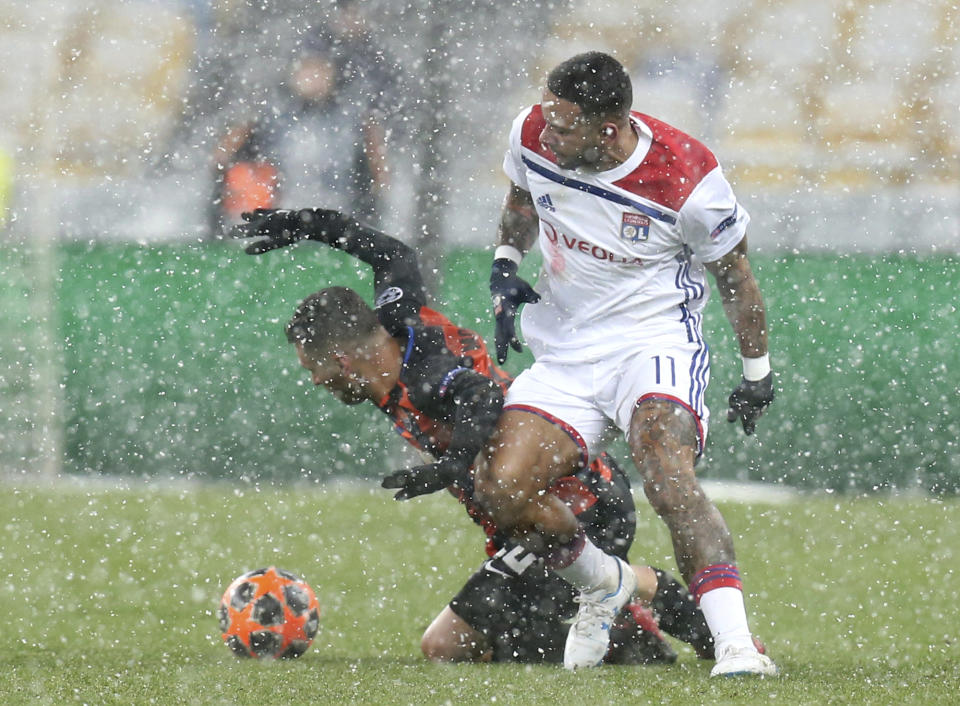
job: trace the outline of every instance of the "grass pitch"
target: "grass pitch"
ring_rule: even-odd
[[[0,663],[1,703],[180,704],[328,703],[349,704],[516,704],[735,703],[832,704],[955,703],[960,699],[960,621],[957,616],[960,557],[960,501],[811,496],[784,503],[720,503],[737,540],[753,629],[764,638],[783,672],[778,679],[709,680],[709,667],[680,645],[678,664],[667,667],[602,668],[572,675],[555,666],[429,665],[419,656],[419,635],[482,558],[482,535],[452,500],[441,495],[395,504],[384,490],[355,485],[261,488],[249,485],[83,485],[67,482],[56,487],[3,484],[0,498],[2,579]],[[321,629],[311,650],[301,659],[267,664],[237,660],[220,641],[215,615],[216,602],[231,579],[246,570],[270,563],[299,573],[313,585],[322,607]],[[642,502],[632,559],[674,569],[668,536]]]

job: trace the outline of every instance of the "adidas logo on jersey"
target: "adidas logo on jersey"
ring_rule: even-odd
[[[537,204],[541,207],[551,212],[555,212],[556,209],[549,194],[544,194],[537,199]]]

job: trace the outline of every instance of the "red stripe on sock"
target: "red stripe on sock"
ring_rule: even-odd
[[[742,582],[737,566],[732,564],[714,564],[706,567],[695,575],[689,586],[690,593],[694,596],[698,606],[703,595],[718,588],[729,587],[742,591]]]

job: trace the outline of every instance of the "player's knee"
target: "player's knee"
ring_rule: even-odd
[[[710,503],[692,472],[671,475],[667,476],[662,474],[644,475],[644,491],[650,505],[660,517],[668,518],[674,515],[690,513],[696,515],[702,512]]]
[[[423,634],[420,645],[421,651],[425,658],[433,662],[441,663],[473,661],[484,661],[488,658],[486,644],[481,644],[479,634],[475,634],[471,631],[458,631],[455,627],[445,624],[439,627],[435,622]]]
[[[456,655],[449,641],[444,639],[434,631],[428,628],[422,636],[420,645],[421,651],[425,658],[434,662],[448,662],[455,661]]]
[[[652,509],[656,512],[658,516],[663,517],[670,515],[678,505],[679,498],[679,494],[670,490],[660,483],[655,480],[645,480],[643,485],[645,495]]]
[[[688,468],[663,462],[663,459],[653,454],[641,455],[636,458],[636,464],[643,482],[644,493],[652,508],[661,516],[672,514],[682,507],[698,505],[703,494],[693,472],[692,465]]]
[[[629,441],[634,461],[643,480],[646,497],[655,511],[662,516],[670,515],[685,508],[692,508],[700,505],[704,498],[694,473],[694,463],[696,456],[696,431],[693,416],[685,409],[672,403],[660,400],[650,400],[637,407],[632,420]]]

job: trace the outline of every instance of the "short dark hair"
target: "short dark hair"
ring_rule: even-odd
[[[291,343],[298,343],[308,350],[319,353],[326,353],[337,344],[348,344],[363,340],[374,333],[381,324],[374,311],[354,290],[344,287],[330,287],[312,294],[299,304],[285,329],[287,340]]]
[[[610,55],[596,50],[571,57],[554,68],[549,74],[547,80],[547,89],[558,97],[576,104],[587,119],[612,117],[619,118],[626,117],[632,105],[632,86],[630,78],[622,64]]]

